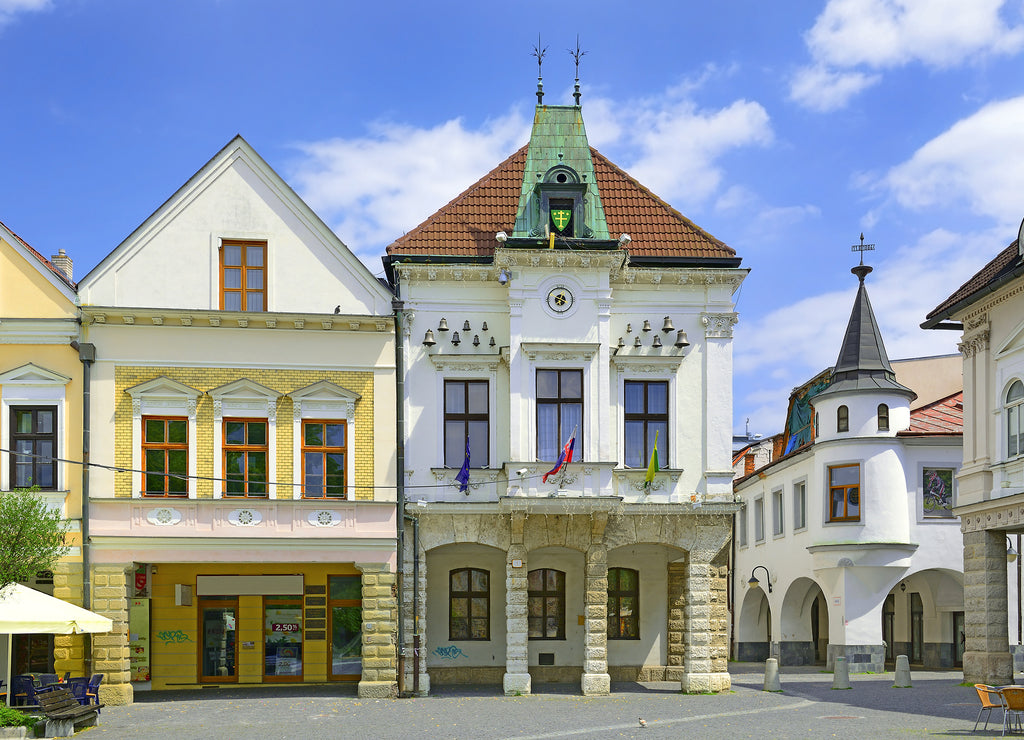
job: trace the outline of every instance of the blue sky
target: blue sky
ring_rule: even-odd
[[[956,352],[957,333],[919,330],[926,313],[1015,237],[1024,211],[1024,6],[1021,0],[835,0],[794,3],[575,2],[409,2],[373,3],[249,0],[176,0],[173,4],[126,0],[0,0],[0,219],[45,255],[66,248],[80,279],[237,133],[241,133],[376,273],[384,246],[432,213],[528,140],[537,70],[530,51],[542,34],[546,103],[570,103],[574,71],[568,50],[580,36],[584,116],[592,144],[701,226],[736,249],[751,272],[739,294],[735,349],[735,427],[768,434],[780,431],[789,391],[835,361],[855,291],[850,248],[862,231],[871,244],[869,290],[891,359]]]

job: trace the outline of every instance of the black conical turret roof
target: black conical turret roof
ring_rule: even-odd
[[[819,394],[817,398],[844,393],[886,392],[905,395],[912,400],[917,397],[913,391],[898,382],[887,355],[879,328],[871,307],[864,279],[872,270],[871,266],[859,265],[850,271],[859,278],[859,287],[839,355],[832,373],[832,382],[826,390]]]

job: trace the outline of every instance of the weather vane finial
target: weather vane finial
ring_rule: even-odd
[[[872,251],[876,248],[874,244],[864,244],[864,233],[860,234],[860,243],[851,246],[851,251],[860,252],[860,264],[850,270],[857,276],[862,284],[866,275],[872,271],[871,266],[865,266],[863,260],[863,253],[866,251]]]
[[[574,59],[575,65],[575,84],[573,96],[575,100],[575,106],[580,107],[580,97],[581,99],[579,76],[579,65],[581,57],[585,55],[588,52],[580,50],[579,40],[579,36],[577,33],[576,42],[576,50],[571,49],[567,50]]]
[[[536,94],[538,101],[538,105],[542,105],[543,95],[542,70],[542,64],[547,48],[541,46],[541,37],[538,33],[538,42],[531,55],[536,56],[538,63],[538,86]]]

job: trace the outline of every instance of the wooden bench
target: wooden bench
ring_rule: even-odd
[[[103,705],[81,705],[67,688],[54,688],[39,692],[35,695],[41,711],[46,718],[46,727],[45,738],[73,736],[78,726],[86,727],[95,725],[99,709]]]

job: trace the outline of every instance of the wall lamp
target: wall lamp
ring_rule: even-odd
[[[766,580],[768,588],[768,594],[772,593],[772,586],[769,572],[765,566],[760,565],[753,568],[751,577],[748,582],[748,587],[753,588],[759,586],[760,583],[754,574],[759,569],[764,569],[766,576]]]
[[[1018,552],[1014,548],[1009,536],[1005,537],[1007,538],[1008,548],[1006,553],[1007,561],[1010,562],[1014,562],[1018,556]]]
[[[498,274],[498,281],[500,285],[506,285],[510,281],[511,277],[511,272],[505,268],[501,268]]]

